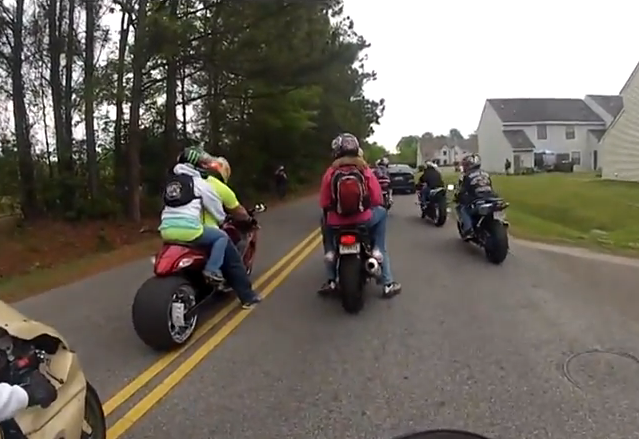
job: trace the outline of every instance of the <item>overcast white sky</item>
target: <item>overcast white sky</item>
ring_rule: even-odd
[[[354,19],[356,31],[365,36],[372,46],[369,50],[369,68],[378,71],[378,80],[367,87],[367,96],[386,99],[386,113],[372,139],[392,150],[403,135],[421,134],[427,130],[441,135],[454,127],[466,135],[476,130],[485,99],[525,97],[582,97],[586,94],[617,94],[639,61],[639,31],[636,24],[639,13],[639,1],[625,0],[588,1],[568,0],[386,0],[345,0],[346,13]]]

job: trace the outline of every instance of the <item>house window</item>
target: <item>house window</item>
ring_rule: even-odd
[[[546,140],[547,138],[547,126],[545,125],[537,125],[537,139],[540,140]]]
[[[447,156],[447,150],[445,149],[442,150],[442,155],[445,156]]]
[[[571,151],[570,156],[570,158],[574,165],[580,166],[581,164],[581,152],[579,151]]]
[[[565,129],[565,139],[567,140],[571,140],[575,139],[576,135],[575,134],[575,127],[573,126],[566,126]]]

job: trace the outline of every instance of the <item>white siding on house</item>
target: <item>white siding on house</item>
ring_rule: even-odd
[[[489,172],[504,172],[504,163],[507,157],[512,162],[513,158],[512,155],[513,151],[509,143],[502,132],[502,123],[494,110],[490,104],[486,102],[482,113],[477,132],[478,148],[478,152],[482,159],[482,167]]]
[[[624,103],[624,108],[607,131],[601,141],[602,177],[608,179],[616,179],[628,181],[639,181],[639,82],[638,65],[621,93]]]
[[[587,130],[594,129],[602,129],[603,125],[573,125],[575,132],[575,139],[566,139],[566,129],[567,125],[546,125],[547,139],[537,139],[537,125],[521,126],[509,126],[509,129],[522,129],[528,136],[535,145],[537,150],[549,150],[558,153],[566,153],[570,154],[574,151],[579,151],[581,158],[581,163],[573,168],[577,171],[586,170],[592,170],[591,158],[592,154],[588,139],[591,135]]]

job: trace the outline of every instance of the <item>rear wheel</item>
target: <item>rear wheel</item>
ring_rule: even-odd
[[[352,255],[342,255],[338,262],[338,272],[339,286],[342,306],[347,313],[352,314],[356,314],[360,312],[364,305],[364,274],[362,268],[362,262],[358,256]]]
[[[484,244],[484,249],[487,260],[492,263],[497,265],[502,263],[506,259],[509,248],[507,229],[505,225],[499,221],[495,220],[491,220],[485,227],[488,234],[487,238]]]
[[[187,319],[184,314],[197,303],[196,292],[192,285],[183,277],[173,276],[169,277],[154,277],[149,279],[138,289],[132,307],[132,317],[134,329],[141,340],[150,347],[158,351],[166,351],[174,349],[187,342],[194,332],[197,322],[197,314]]]
[[[447,219],[447,205],[446,198],[442,198],[442,199],[438,201],[435,211],[436,211],[436,215],[435,224],[438,228],[444,225]]]
[[[86,390],[84,416],[82,430],[81,439],[105,439],[107,430],[105,416],[101,401],[96,391],[91,384],[87,381],[86,386],[87,386]]]

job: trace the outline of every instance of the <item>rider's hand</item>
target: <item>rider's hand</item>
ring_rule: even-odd
[[[37,370],[31,373],[26,383],[21,385],[28,395],[28,407],[39,406],[45,408],[49,407],[57,398],[57,390],[53,385],[41,372]]]

